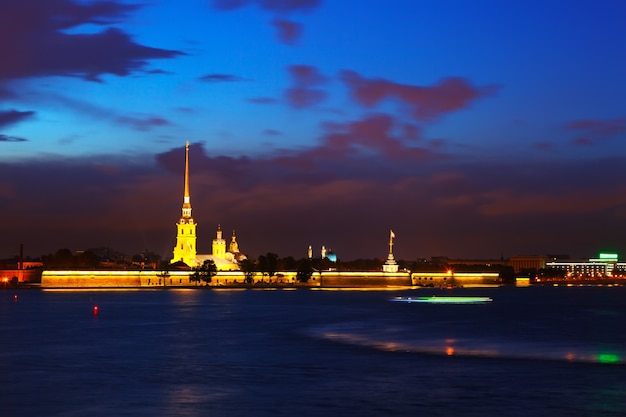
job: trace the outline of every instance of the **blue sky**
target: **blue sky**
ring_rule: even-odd
[[[238,231],[242,249],[253,256],[272,250],[280,255],[304,256],[307,245],[332,247],[341,258],[385,256],[388,229],[396,231],[398,257],[488,257],[548,253],[590,256],[605,248],[625,252],[621,226],[626,218],[623,151],[626,129],[626,4],[622,1],[537,2],[467,1],[403,1],[241,0],[133,2],[129,1],[1,0],[0,11],[0,179],[1,256],[12,256],[22,242],[33,257],[64,247],[76,249],[105,245],[132,253],[147,249],[169,256],[175,240],[174,224],[180,211],[185,140],[192,142],[192,204],[200,229],[199,249],[207,253],[217,224]]]

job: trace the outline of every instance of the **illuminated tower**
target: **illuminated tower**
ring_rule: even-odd
[[[226,256],[226,241],[223,239],[222,234],[221,226],[219,224],[216,233],[216,239],[213,240],[212,247],[212,255],[215,257],[224,259]]]
[[[197,225],[192,218],[192,210],[190,201],[189,184],[189,142],[186,142],[185,155],[185,168],[184,195],[182,209],[182,215],[177,225],[177,237],[176,246],[174,246],[172,263],[181,261],[191,267],[197,266],[196,255],[196,229]]]
[[[390,229],[389,246],[389,252],[387,260],[383,266],[383,271],[386,272],[398,272],[398,265],[395,260],[393,253],[393,240],[395,237],[395,233],[391,230]]]
[[[237,240],[236,242],[236,237],[235,230],[233,230],[233,231],[230,244],[229,247],[229,252],[234,254],[239,253],[239,248]]]

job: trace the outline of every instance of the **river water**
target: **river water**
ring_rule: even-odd
[[[626,287],[504,287],[444,290],[428,289],[394,291],[236,290],[41,291],[37,290],[0,291],[0,415],[5,416],[377,416],[385,415],[480,416],[626,416]],[[475,304],[437,304],[391,301],[398,297],[433,296],[489,296],[493,301]]]

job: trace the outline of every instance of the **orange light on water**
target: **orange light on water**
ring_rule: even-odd
[[[452,356],[454,353],[454,348],[452,346],[448,346],[447,348],[446,346],[446,353],[448,356]]]

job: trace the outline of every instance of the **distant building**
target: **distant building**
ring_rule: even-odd
[[[598,258],[591,258],[587,260],[555,260],[546,263],[546,267],[564,271],[568,277],[584,277],[584,278],[613,276],[615,271],[621,275],[626,269],[626,262],[619,262],[618,258],[618,254],[612,253],[600,253]]]

